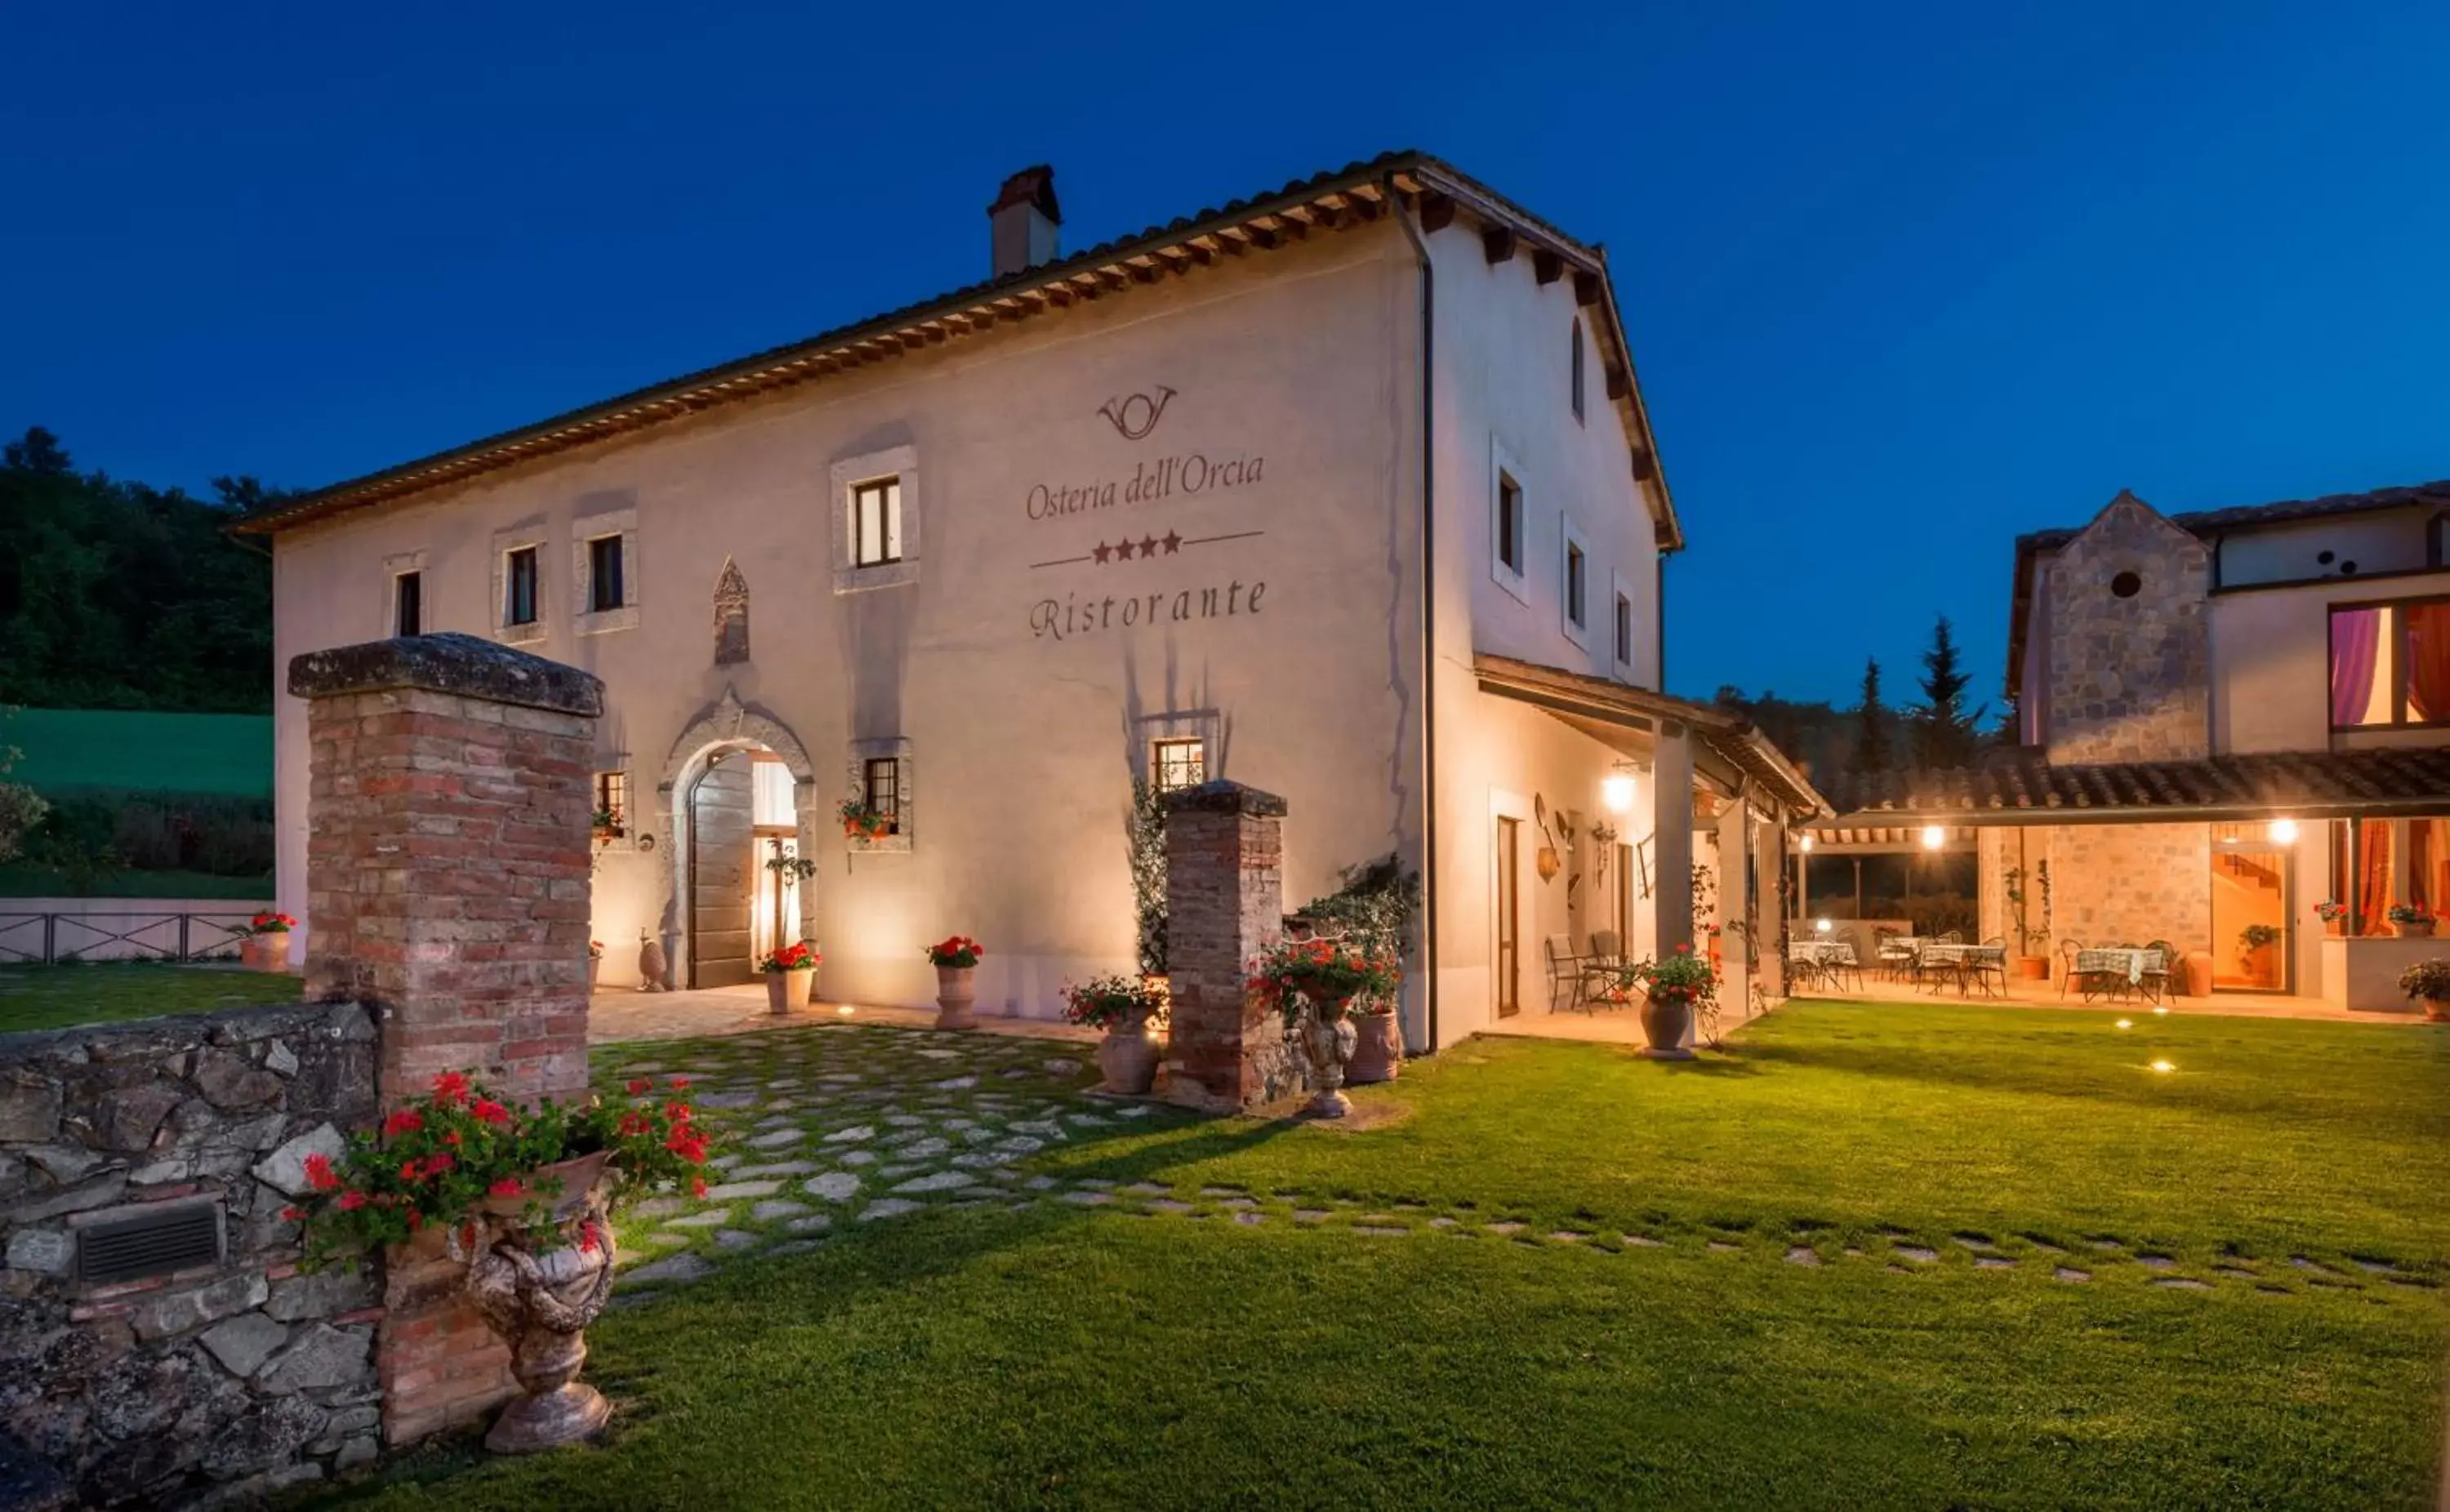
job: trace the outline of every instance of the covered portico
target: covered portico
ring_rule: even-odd
[[[1532,707],[1596,746],[1585,779],[1546,797],[1544,831],[1554,839],[1566,899],[1565,941],[1572,957],[1593,957],[1595,934],[1616,935],[1619,956],[1641,960],[1688,944],[1712,956],[1720,966],[1720,1009],[1732,1023],[1785,997],[1781,857],[1793,827],[1827,811],[1809,781],[1747,721],[1723,709],[1561,669],[1483,652],[1473,663],[1482,694]],[[1538,1004],[1553,1016],[1593,1006],[1563,987]]]

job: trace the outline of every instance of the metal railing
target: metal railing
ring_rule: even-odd
[[[225,910],[189,911],[148,910],[133,911],[15,912],[0,910],[0,964],[50,964],[85,960],[157,960],[182,962],[237,959],[242,936],[258,909],[252,905]]]

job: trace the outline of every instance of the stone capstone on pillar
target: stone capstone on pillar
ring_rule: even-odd
[[[386,1108],[423,1095],[438,1073],[463,1070],[521,1101],[585,1095],[594,726],[603,708],[603,684],[592,674],[471,636],[436,633],[301,654],[289,667],[289,692],[310,701],[306,988],[309,998],[350,998],[374,1007],[379,1020],[379,1092]],[[460,1266],[433,1237],[386,1256],[384,1309],[376,1353],[386,1441],[398,1445],[480,1416],[513,1393],[507,1351],[462,1296]],[[251,1090],[233,1077],[225,1095],[242,1098]]]
[[[1281,828],[1288,805],[1278,797],[1225,780],[1176,791],[1167,797],[1167,957],[1170,1000],[1167,1097],[1176,1102],[1218,1111],[1240,1111],[1308,1090],[1307,1065],[1273,1009],[1253,1000],[1246,989],[1249,963],[1280,938],[1282,929]]]

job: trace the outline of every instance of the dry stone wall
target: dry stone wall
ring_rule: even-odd
[[[2208,546],[2124,493],[2049,563],[2048,748],[2051,763],[2071,764],[2195,759],[2209,754]]]
[[[372,1275],[296,1270],[298,1229],[282,1212],[303,1188],[306,1154],[340,1151],[340,1131],[376,1114],[376,1027],[357,1003],[293,1005],[0,1037],[0,1432],[51,1465],[89,1504],[246,1505],[278,1489],[372,1460],[379,1449],[380,1405],[373,1350],[380,1290]],[[89,1280],[103,1253],[97,1240],[131,1218],[178,1216],[220,1230],[215,1252],[168,1273],[118,1282]]]

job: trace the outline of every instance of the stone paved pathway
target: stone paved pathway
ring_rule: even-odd
[[[1461,1240],[1517,1244],[1550,1252],[1618,1258],[1652,1250],[1708,1254],[1721,1264],[1783,1264],[1824,1273],[1861,1265],[1906,1276],[1955,1271],[2025,1275],[2073,1287],[2124,1278],[2165,1291],[2296,1296],[2316,1289],[2358,1289],[2376,1301],[2437,1295],[2438,1280],[2373,1256],[2184,1254],[2106,1234],[1919,1233],[1895,1229],[1848,1240],[1833,1230],[1557,1228],[1524,1211],[1359,1201],[1318,1192],[1056,1176],[1037,1167],[1040,1154],[1192,1118],[1156,1104],[1091,1095],[1098,1076],[1085,1046],[1040,1039],[843,1024],[820,1024],[711,1039],[635,1042],[597,1049],[596,1086],[610,1096],[633,1077],[690,1077],[689,1095],[723,1138],[705,1199],[663,1195],[639,1204],[619,1224],[623,1276],[615,1306],[639,1306],[747,1257],[804,1253],[837,1233],[941,1208],[1070,1211],[1085,1217],[1213,1224],[1228,1231],[1295,1229],[1355,1243]]]

